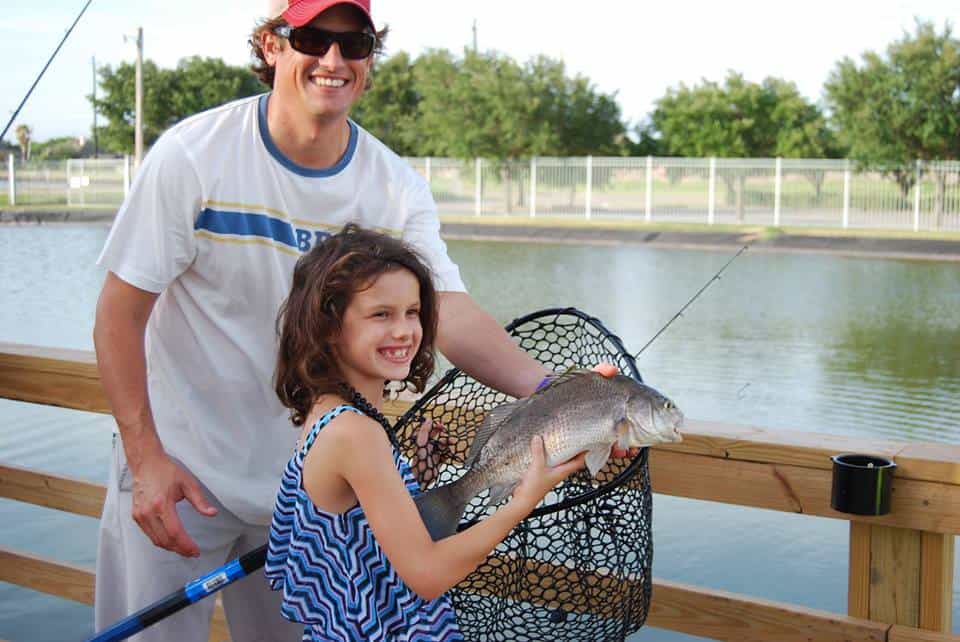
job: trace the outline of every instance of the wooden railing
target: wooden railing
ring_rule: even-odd
[[[676,496],[847,520],[850,524],[850,554],[847,616],[654,578],[648,625],[719,640],[763,640],[928,642],[943,641],[960,642],[960,636],[950,635],[953,580],[954,535],[960,532],[960,447],[940,444],[913,444],[761,429],[688,420],[683,443],[654,448],[650,461],[653,491]],[[92,353],[0,344],[0,397],[97,412],[109,412]],[[862,517],[835,512],[830,506],[831,454],[854,451],[892,457],[897,463],[890,514],[880,517]],[[98,518],[105,493],[101,484],[0,464],[0,496]],[[94,577],[91,570],[0,548],[0,580],[85,603],[92,603]],[[212,639],[228,638],[218,607]],[[567,569],[538,564],[535,573],[565,573]],[[387,415],[399,416],[407,406],[396,402],[388,405]]]

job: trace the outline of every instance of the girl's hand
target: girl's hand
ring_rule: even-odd
[[[437,476],[439,467],[445,460],[449,453],[450,441],[444,433],[444,426],[439,422],[434,423],[430,417],[423,419],[422,423],[416,434],[416,452],[412,464],[412,470],[421,488],[425,489]]]
[[[568,461],[552,467],[546,465],[546,454],[542,437],[536,436],[531,439],[530,445],[532,458],[531,464],[513,493],[514,500],[521,502],[528,511],[532,511],[545,495],[559,483],[573,473],[585,466],[586,453],[582,453]]]

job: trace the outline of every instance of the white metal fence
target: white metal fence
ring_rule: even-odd
[[[131,172],[131,162],[129,157],[117,159],[74,159],[51,161],[21,161],[10,155],[7,160],[7,171],[0,181],[0,205],[16,206],[87,207],[109,208],[119,206],[129,188]]]
[[[816,159],[742,159],[631,157],[577,157],[500,161],[488,159],[409,158],[410,164],[428,180],[441,214],[524,217],[551,216],[604,219],[795,226],[960,230],[960,161],[933,161],[865,170],[848,161]],[[55,161],[21,163],[10,156],[5,181],[0,181],[0,204],[117,206],[129,187],[130,164],[128,159]]]

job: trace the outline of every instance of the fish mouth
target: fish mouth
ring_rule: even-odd
[[[683,437],[680,428],[684,425],[685,419],[684,415],[677,413],[670,422],[665,422],[664,428],[670,428],[661,432],[664,438],[663,443],[678,443],[683,441]]]

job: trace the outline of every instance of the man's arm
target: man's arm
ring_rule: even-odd
[[[505,330],[467,294],[462,292],[440,292],[437,347],[452,363],[486,385],[515,397],[524,397],[533,393],[538,385],[549,372],[545,367],[519,348]]]
[[[134,479],[133,496],[133,518],[154,544],[185,556],[196,556],[200,551],[184,529],[175,509],[175,504],[185,497],[202,514],[213,515],[217,510],[207,503],[197,481],[166,455],[156,431],[148,397],[144,340],[147,322],[158,295],[130,285],[109,271],[97,303],[94,339],[101,382],[119,428],[129,467]]]

